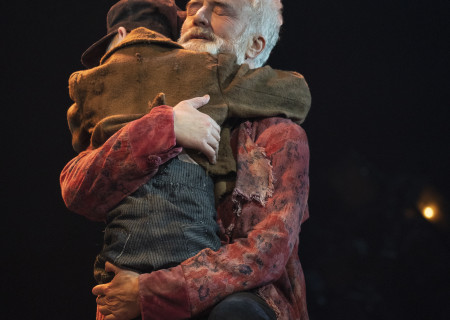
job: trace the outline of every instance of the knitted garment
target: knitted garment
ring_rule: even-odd
[[[217,235],[218,229],[214,204],[213,183],[201,166],[184,162],[175,158],[162,166],[154,178],[125,199],[108,214],[104,238],[104,246],[95,264],[95,276],[98,282],[102,283],[110,279],[103,273],[104,263],[108,261],[120,267],[136,271],[142,273],[175,266],[206,248],[218,250],[220,246],[220,240]]]

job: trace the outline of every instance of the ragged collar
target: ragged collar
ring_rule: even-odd
[[[101,65],[107,61],[111,55],[120,50],[131,45],[142,44],[147,44],[156,43],[156,44],[175,48],[179,49],[183,49],[183,47],[170,39],[159,33],[143,27],[132,30],[120,44],[111,50],[106,53],[101,59],[100,64]]]

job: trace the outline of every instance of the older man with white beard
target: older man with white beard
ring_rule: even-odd
[[[106,270],[116,274],[111,283],[97,286],[92,292],[98,296],[99,311],[109,319],[131,319],[141,314],[143,319],[182,319],[207,315],[208,319],[307,319],[303,276],[297,254],[300,225],[307,217],[308,171],[308,161],[309,157],[306,137],[301,128],[289,120],[280,118],[271,118],[268,114],[266,119],[243,123],[232,132],[231,147],[236,156],[237,168],[236,186],[233,192],[220,201],[218,208],[218,217],[222,246],[216,251],[205,249],[175,267],[141,275],[106,263]],[[187,49],[217,53],[234,53],[239,63],[246,63],[252,67],[259,67],[265,62],[277,40],[281,21],[281,2],[269,0],[239,1],[235,0],[199,1],[189,1],[187,8],[187,18],[183,26],[180,42]],[[183,116],[195,119],[194,108],[185,108]],[[176,120],[178,108],[174,112]]]
[[[178,41],[186,49],[201,52],[208,52],[212,54],[217,54],[223,52],[235,54],[237,58],[237,64],[249,63],[250,68],[260,67],[268,57],[277,39],[279,27],[282,22],[281,17],[273,14],[282,8],[280,1],[273,1],[261,7],[258,11],[267,17],[264,24],[258,23],[251,11],[258,6],[263,4],[259,1],[252,1],[253,8],[245,1],[236,1],[232,2],[222,1],[212,2],[194,1],[190,1],[187,6],[187,18],[182,27],[180,39]],[[266,39],[270,39],[271,41],[263,54],[266,45]],[[256,30],[267,33],[263,35]],[[254,17],[250,21],[245,19]]]

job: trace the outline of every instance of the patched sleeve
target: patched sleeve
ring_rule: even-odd
[[[277,121],[268,119],[257,128],[248,122],[240,126],[237,150],[238,173],[236,185],[241,185],[239,192],[234,194],[233,201],[225,201],[218,209],[218,214],[224,224],[229,241],[216,252],[206,249],[172,269],[162,270],[140,276],[142,315],[144,320],[153,319],[181,319],[195,316],[208,309],[232,293],[261,287],[274,282],[286,271],[286,266],[291,255],[298,247],[300,226],[305,217],[309,187],[308,169],[309,163],[309,151],[305,131],[288,120]],[[261,179],[269,179],[263,183],[263,187],[250,186],[246,183],[239,184],[239,179],[249,182]],[[247,176],[262,168],[265,172],[254,178]],[[170,293],[162,289],[164,286],[171,287]]]
[[[92,220],[104,221],[107,213],[124,198],[135,191],[155,174],[161,164],[176,156],[181,152],[181,148],[176,147],[176,140],[173,125],[173,109],[168,106],[161,106],[155,108],[148,114],[139,119],[129,123],[112,136],[100,147],[96,149],[89,148],[70,161],[64,168],[60,176],[60,182],[63,200],[69,209]]]

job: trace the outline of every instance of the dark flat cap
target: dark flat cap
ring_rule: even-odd
[[[109,9],[107,16],[107,34],[88,48],[83,54],[81,58],[81,63],[89,69],[98,65],[101,58],[104,54],[111,40],[117,33],[118,28],[122,26],[129,31],[139,27],[144,27],[159,32],[175,41],[176,41],[179,35],[179,31],[183,22],[185,15],[177,6],[174,0],[120,0]],[[167,28],[163,30],[160,28],[162,19],[167,26]]]

